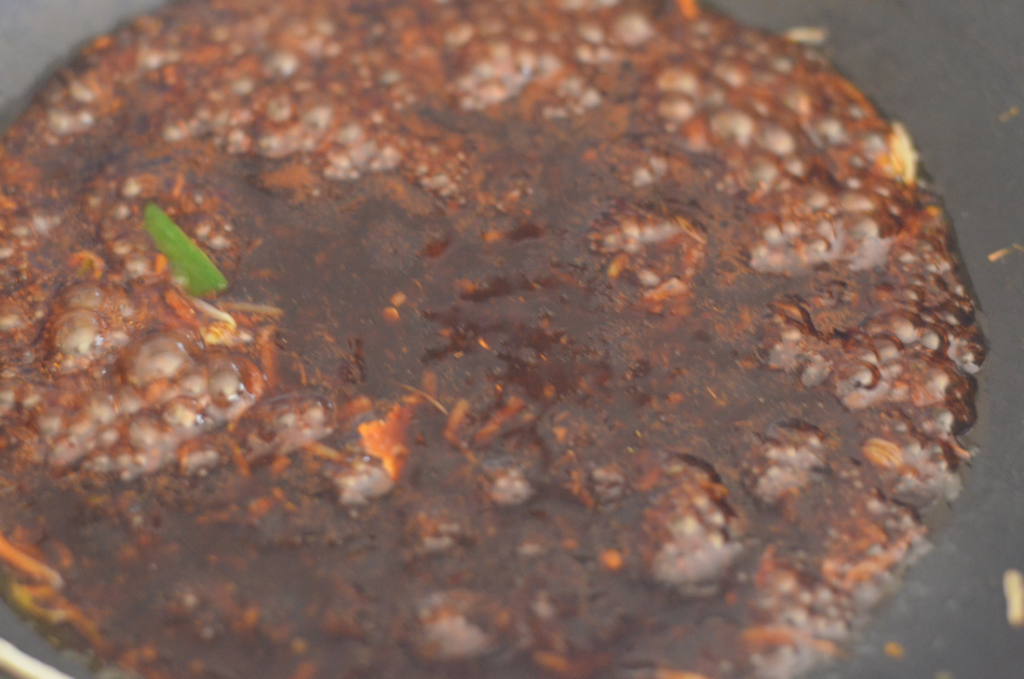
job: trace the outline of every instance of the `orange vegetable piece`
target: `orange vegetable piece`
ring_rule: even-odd
[[[683,16],[687,19],[692,20],[698,18],[700,14],[700,11],[697,0],[677,0],[677,3]]]
[[[64,583],[62,577],[52,568],[17,548],[6,540],[4,536],[0,533],[0,560],[37,581],[45,582],[55,589],[60,589]]]
[[[369,455],[380,460],[387,474],[395,481],[400,476],[408,450],[405,441],[406,432],[412,416],[412,408],[395,405],[383,420],[375,420],[361,424],[358,428],[364,451]]]

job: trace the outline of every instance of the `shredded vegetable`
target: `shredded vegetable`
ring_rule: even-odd
[[[180,280],[188,293],[197,297],[225,290],[228,286],[227,280],[218,268],[190,237],[157,205],[150,203],[145,208],[144,221],[146,229],[153,239],[158,249],[168,258],[175,276]]]

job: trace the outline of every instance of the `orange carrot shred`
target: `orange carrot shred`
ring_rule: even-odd
[[[47,583],[55,589],[60,589],[64,583],[60,574],[50,567],[15,547],[0,533],[0,559],[12,567],[39,581]]]
[[[687,19],[692,20],[698,18],[700,14],[700,10],[698,5],[697,0],[677,0],[677,3],[683,16]]]
[[[369,455],[380,460],[384,469],[393,480],[397,480],[401,472],[408,450],[405,441],[405,434],[412,417],[412,409],[404,406],[394,406],[384,420],[375,420],[361,424],[358,428],[364,451]]]

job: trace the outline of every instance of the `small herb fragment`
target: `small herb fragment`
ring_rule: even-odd
[[[154,240],[158,250],[168,258],[175,276],[182,281],[187,293],[199,297],[211,292],[221,292],[229,286],[227,280],[216,266],[209,258],[181,228],[157,205],[150,203],[145,208],[144,218],[145,228]]]

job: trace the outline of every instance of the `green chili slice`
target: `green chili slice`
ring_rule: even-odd
[[[159,251],[166,256],[176,277],[181,280],[187,292],[193,296],[200,297],[212,292],[221,292],[229,286],[226,278],[211,260],[181,228],[156,204],[148,203],[145,209],[144,218],[145,228],[153,239]]]

